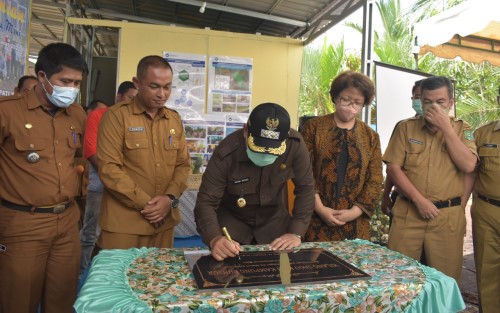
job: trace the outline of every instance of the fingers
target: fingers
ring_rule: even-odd
[[[430,208],[426,210],[425,210],[421,213],[421,217],[424,219],[428,219],[429,220],[434,218],[438,216],[439,215],[439,211],[438,209],[434,207],[435,208]]]
[[[165,218],[165,216],[163,216],[159,215],[161,216],[156,216],[149,219],[150,218],[146,218],[150,223],[155,224],[153,223],[158,223],[162,222]]]
[[[330,221],[330,226],[341,226],[345,225],[345,222],[339,219],[340,218],[332,217]]]
[[[284,235],[279,237],[272,241],[270,245],[270,249],[273,250],[288,250],[300,246],[301,242],[301,239],[296,236],[292,234],[286,234]]]
[[[143,215],[145,219],[147,219],[150,223],[154,223],[158,222],[162,220],[169,214],[170,210],[170,208],[166,206],[161,205],[161,204],[162,203],[158,202],[157,203],[152,205],[148,204],[140,211]]]
[[[159,222],[165,218],[167,214],[161,210],[155,210],[151,211],[143,210],[140,212],[143,214],[144,218],[148,220],[151,223]]]
[[[221,261],[229,257],[236,257],[240,250],[240,246],[239,243],[233,241],[233,242],[229,241],[226,237],[220,236],[214,242],[212,246],[211,253],[211,254],[216,260]]]

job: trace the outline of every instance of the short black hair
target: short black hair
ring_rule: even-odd
[[[46,46],[40,50],[37,61],[35,65],[35,74],[41,71],[45,72],[48,79],[54,74],[62,71],[64,65],[65,66],[77,70],[81,70],[83,74],[88,73],[88,67],[85,60],[77,49],[70,45],[63,43],[53,43]]]
[[[167,68],[171,71],[173,72],[172,68],[168,61],[160,56],[154,55],[150,55],[141,59],[138,64],[137,71],[137,78],[142,78],[145,74],[147,70],[149,67],[162,68]]]
[[[93,110],[96,108],[99,103],[102,103],[106,105],[107,107],[107,105],[104,101],[97,99],[95,99],[91,101],[86,108],[86,111]]]
[[[452,82],[449,78],[442,76],[431,76],[421,81],[420,87],[421,87],[422,94],[424,90],[435,90],[440,88],[445,87],[447,88],[449,99],[454,98],[454,87]]]
[[[36,76],[32,75],[25,75],[20,78],[19,79],[17,87],[17,88],[20,92],[23,85],[26,80],[31,79],[38,81],[38,78]]]
[[[121,95],[125,94],[129,89],[136,89],[135,85],[130,81],[124,81],[119,85],[117,93]]]
[[[424,80],[422,79],[423,80],[418,80],[414,82],[414,86],[412,88],[412,94],[414,94],[416,89],[420,87],[421,83]]]

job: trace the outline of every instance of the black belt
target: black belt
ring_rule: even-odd
[[[492,199],[480,194],[477,194],[478,198],[490,204],[494,205],[498,207],[500,207],[500,200],[498,200]]]
[[[73,202],[73,200],[72,200],[58,204],[54,206],[35,207],[26,205],[21,205],[10,202],[6,200],[1,200],[0,203],[3,206],[11,209],[25,212],[38,213],[51,213],[58,214],[63,212],[67,209],[72,206]]]
[[[436,207],[438,209],[446,208],[460,205],[461,203],[461,197],[456,197],[451,199],[440,201],[432,202]],[[400,197],[404,200],[409,202],[413,202],[410,199],[405,196],[401,194],[399,194],[399,198]]]

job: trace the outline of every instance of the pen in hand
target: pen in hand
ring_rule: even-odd
[[[235,248],[237,248],[234,242],[231,238],[226,228],[227,227],[222,227],[222,231],[225,237],[232,243]],[[239,260],[241,261],[241,259],[239,253],[237,255]]]

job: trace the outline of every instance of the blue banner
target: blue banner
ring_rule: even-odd
[[[0,0],[0,96],[12,95],[20,77],[26,74],[26,67],[28,47],[31,0]]]

